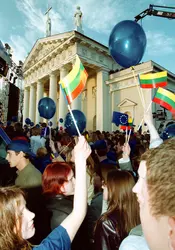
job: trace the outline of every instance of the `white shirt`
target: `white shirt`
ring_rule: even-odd
[[[119,250],[149,250],[148,246],[144,237],[142,236],[130,235],[124,239],[121,244],[119,248]]]

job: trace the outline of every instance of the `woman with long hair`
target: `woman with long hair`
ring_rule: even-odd
[[[85,141],[84,137],[79,137],[79,141],[75,148],[75,159],[76,179],[74,200],[74,204],[73,209],[69,216],[55,229],[50,233],[48,237],[43,240],[40,245],[34,247],[29,244],[27,240],[33,236],[35,232],[35,229],[33,221],[35,214],[29,211],[26,207],[26,205],[23,192],[18,188],[14,187],[10,187],[0,188],[0,249],[7,250],[47,250],[45,249],[63,250],[70,249],[70,244],[73,239],[85,216],[86,212],[87,195],[86,192],[86,160],[91,152],[89,145]]]
[[[104,187],[103,195],[104,199],[108,201],[108,208],[107,212],[103,214],[97,222],[95,229],[94,242],[95,249],[102,250],[108,250],[119,249],[120,244],[125,237],[127,236],[131,229],[140,223],[139,218],[139,209],[137,201],[132,189],[135,184],[134,178],[129,172],[125,171],[115,170],[111,170],[108,174],[107,179],[107,183]]]

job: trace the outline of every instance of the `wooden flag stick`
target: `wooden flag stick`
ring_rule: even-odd
[[[81,135],[78,127],[74,116],[70,107],[70,105],[66,105],[68,106],[68,109],[71,115],[75,126],[78,134],[80,137]]]
[[[125,143],[127,143],[128,142],[127,137],[128,130],[126,126],[126,129],[125,134],[126,132],[125,137]]]
[[[136,83],[137,88],[141,102],[144,109],[145,109],[145,102],[144,98],[143,93],[140,87],[137,78],[136,80],[135,71],[133,67],[132,66],[132,71],[135,83]]]
[[[64,152],[67,147],[73,142],[71,141],[66,145],[65,146],[59,153],[59,155],[63,152]]]

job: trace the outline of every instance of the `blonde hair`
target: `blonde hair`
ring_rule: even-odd
[[[36,153],[36,156],[39,157],[45,157],[43,156],[47,155],[47,153],[48,153],[46,148],[45,147],[41,147],[40,149],[39,147]]]
[[[14,187],[3,187],[5,188],[0,188],[0,249],[7,250],[31,250],[31,247],[28,241],[27,241],[22,238],[21,229],[21,223],[22,225],[21,218],[20,210],[19,208],[22,203],[24,198],[24,194],[22,190],[18,188]],[[18,224],[19,226],[16,225]]]
[[[175,193],[175,137],[166,141],[157,148],[148,150],[142,155],[141,160],[146,161],[147,175],[147,184],[149,196],[151,211],[153,215],[158,217],[162,215],[171,216],[175,216],[175,201],[174,197]]]

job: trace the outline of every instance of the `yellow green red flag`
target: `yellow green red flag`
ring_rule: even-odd
[[[80,59],[77,54],[75,63],[72,69],[67,76],[60,80],[59,84],[61,85],[62,89],[65,94],[68,104],[71,104],[74,99],[81,93],[84,88],[85,87],[88,75],[83,65],[80,60]]]
[[[152,101],[158,104],[159,104],[170,111],[170,112],[175,113],[175,94],[170,91],[167,90],[163,88],[158,88],[158,89]]]
[[[152,88],[165,87],[167,84],[167,71],[161,71],[163,72],[153,73],[146,74],[142,74],[139,76],[140,86],[142,88]]]

